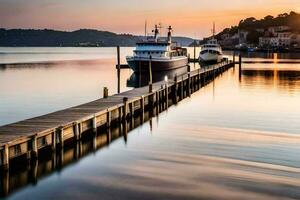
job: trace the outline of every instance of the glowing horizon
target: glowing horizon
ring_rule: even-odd
[[[237,25],[241,19],[249,17],[261,18],[267,15],[277,16],[279,14],[292,11],[300,12],[300,4],[299,0],[253,0],[250,2],[243,0],[232,0],[231,2],[218,0],[201,0],[203,1],[191,0],[182,1],[176,0],[166,0],[162,1],[158,0],[144,0],[142,4],[139,0],[128,0],[124,1],[112,0],[109,2],[102,0],[88,0],[84,1],[76,0],[43,0],[43,3],[39,0],[0,0],[0,28],[24,28],[66,30],[74,30],[82,28],[87,28],[110,31],[118,33],[126,33],[140,35],[144,35],[144,24],[146,19],[148,23],[148,30],[150,30],[155,23],[162,23],[166,28],[169,24],[173,26],[175,35],[186,36],[196,38],[202,38],[210,35],[213,21],[217,27],[217,33],[227,27]]]

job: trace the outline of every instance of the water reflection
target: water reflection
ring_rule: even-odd
[[[271,91],[274,88],[278,89],[276,90],[281,90],[281,93],[286,93],[291,94],[299,92],[300,84],[300,71],[289,71],[275,70],[277,69],[271,70],[267,70],[245,69],[247,70],[242,70],[242,87],[254,87],[252,86],[258,83],[262,84]]]
[[[180,76],[186,73],[187,73],[188,68],[186,67],[181,67],[183,68],[178,68],[178,69],[152,73],[152,81],[154,82],[164,81],[166,76],[168,79],[174,79],[175,76]],[[127,87],[134,87],[136,88],[145,86],[149,84],[150,78],[149,74],[141,73],[132,73],[132,74],[128,80],[127,81]]]
[[[46,149],[39,153],[40,155],[38,160],[34,160],[28,161],[27,165],[24,165],[24,161],[25,157],[11,161],[9,171],[0,171],[1,178],[0,183],[0,197],[8,196],[29,184],[33,185],[37,185],[38,181],[44,177],[49,176],[54,173],[58,173],[67,167],[76,163],[81,159],[89,155],[94,153],[100,149],[107,147],[115,141],[120,140],[122,137],[125,144],[127,143],[127,136],[128,132],[136,128],[143,123],[149,121],[152,123],[152,116],[157,114],[155,110],[150,113],[148,112],[144,113],[140,116],[126,122],[121,123],[119,126],[110,128],[112,129],[98,129],[96,134],[90,132],[86,132],[82,140],[77,142],[71,141],[67,141],[66,146],[62,149],[58,149],[52,153],[50,149]],[[150,131],[152,128],[150,124]]]
[[[108,131],[99,131],[96,138],[91,134],[86,136],[82,142],[68,145],[64,150],[46,154],[43,159],[30,163],[26,166],[20,165],[12,165],[9,173],[1,174],[1,194],[10,194],[5,198],[10,200],[25,199],[130,199],[261,199],[300,199],[300,136],[300,84],[299,80],[300,64],[251,64],[243,65],[239,82],[239,73],[237,69],[232,69],[218,77],[213,83],[207,85],[200,90],[158,116],[152,118],[156,113],[142,115],[128,121],[127,126],[116,127]],[[75,73],[76,79],[69,80],[72,85],[78,80],[82,81],[81,96],[88,93],[90,79],[97,80],[94,84],[101,79],[107,80],[106,73],[112,73],[114,69],[99,68],[99,71],[79,66],[80,70]],[[72,66],[70,71],[63,69],[56,71],[54,78],[61,72],[64,76],[73,71]],[[124,70],[124,83],[132,72]],[[143,120],[147,122],[139,126]],[[27,74],[21,73],[22,78]],[[33,70],[27,73],[36,73]],[[89,76],[83,77],[86,72]],[[87,70],[84,74],[82,70]]]

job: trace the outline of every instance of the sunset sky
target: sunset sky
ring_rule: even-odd
[[[0,27],[5,28],[44,28],[64,30],[73,30],[81,28],[88,28],[111,31],[121,33],[144,34],[144,23],[147,18],[149,26],[160,22],[165,26],[170,24],[174,27],[175,35],[189,36],[196,38],[201,38],[210,34],[213,21],[215,21],[218,32],[225,28],[238,23],[240,19],[252,16],[259,18],[269,14],[274,15],[281,13],[293,11],[300,12],[300,0],[198,0],[0,0]]]

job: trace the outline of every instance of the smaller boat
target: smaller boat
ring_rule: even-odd
[[[207,43],[201,46],[201,50],[199,56],[199,62],[204,63],[217,63],[222,61],[223,57],[222,49],[220,45],[218,44],[217,39],[214,38],[215,34],[215,23],[213,26],[213,34],[212,38],[207,41]]]

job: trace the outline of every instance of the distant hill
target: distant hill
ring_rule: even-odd
[[[0,29],[0,46],[15,47],[25,47],[23,46],[32,47],[46,47],[82,47],[86,46],[91,47],[95,46],[104,47],[110,47],[119,45],[122,46],[135,46],[136,42],[142,41],[143,37],[141,36],[136,36],[128,34],[118,34],[111,32],[105,31],[101,31],[89,29],[82,29],[70,32],[64,31],[60,31],[44,29],[45,30],[21,29]],[[192,38],[182,37],[173,37],[173,40],[178,42],[185,46],[191,43],[193,40]]]
[[[264,35],[264,31],[270,27],[286,26],[290,27],[290,31],[295,33],[300,32],[300,14],[292,11],[290,13],[286,13],[280,14],[276,17],[269,15],[261,19],[257,19],[253,17],[251,17],[241,20],[237,26],[232,26],[231,28],[227,28],[215,36],[218,40],[222,39],[222,35],[227,34],[232,35],[236,34],[240,31],[246,31],[249,33],[247,37],[247,42],[252,43],[258,43],[259,36],[260,37]]]

